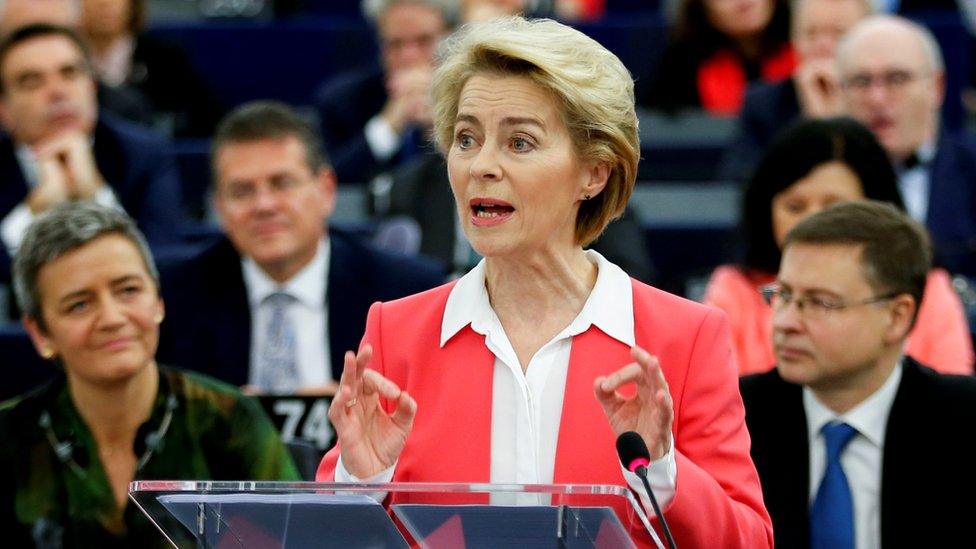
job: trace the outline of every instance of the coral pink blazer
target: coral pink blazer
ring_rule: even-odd
[[[763,503],[758,476],[749,454],[750,444],[730,346],[728,325],[721,312],[632,281],[636,343],[658,357],[675,405],[673,430],[677,467],[676,495],[665,513],[678,544],[683,547],[768,547],[772,545],[772,523]],[[394,482],[488,482],[490,478],[491,401],[494,359],[482,336],[465,326],[441,348],[439,342],[443,313],[453,283],[396,301],[371,306],[363,342],[374,345],[371,367],[398,384],[416,399],[418,406],[413,428],[395,470]],[[554,483],[626,484],[615,449],[615,436],[592,390],[594,378],[611,373],[632,361],[627,346],[593,327],[573,339],[554,467]],[[318,481],[332,481],[339,454],[338,446],[327,453],[318,470]],[[649,544],[647,533],[636,541]]]

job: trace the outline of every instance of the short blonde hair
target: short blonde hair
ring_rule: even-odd
[[[575,232],[577,243],[586,247],[599,236],[610,221],[621,215],[633,191],[640,153],[632,77],[619,59],[600,44],[577,30],[551,20],[529,20],[519,17],[505,17],[482,23],[465,25],[443,43],[439,55],[440,63],[433,77],[432,90],[435,137],[440,151],[446,155],[452,143],[461,90],[469,79],[476,74],[490,73],[525,77],[551,94],[557,102],[577,153],[582,161],[606,162],[610,169],[607,185],[600,194],[582,203],[577,215]]]

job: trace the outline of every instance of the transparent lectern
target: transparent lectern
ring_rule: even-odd
[[[318,547],[363,548],[450,547],[479,548],[511,547],[571,549],[636,547],[632,535],[659,543],[637,499],[623,486],[599,485],[528,485],[405,483],[374,484],[186,481],[137,481],[130,484],[129,495],[169,542],[179,548],[295,548]]]

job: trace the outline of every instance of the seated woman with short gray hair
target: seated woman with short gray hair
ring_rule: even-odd
[[[88,203],[75,202],[62,204],[37,217],[28,230],[14,264],[15,291],[25,325],[39,354],[59,365],[65,375],[38,390],[0,405],[0,438],[6,450],[0,456],[0,528],[10,546],[78,547],[165,546],[165,539],[134,505],[128,504],[127,489],[130,481],[144,479],[299,480],[298,473],[272,424],[256,402],[231,387],[203,376],[157,365],[155,355],[164,307],[159,295],[157,270],[144,239],[124,212]]]

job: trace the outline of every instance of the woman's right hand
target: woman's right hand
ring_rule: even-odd
[[[357,355],[350,351],[345,352],[343,369],[338,390],[329,411],[329,418],[336,430],[342,463],[346,470],[357,478],[363,479],[371,477],[395,464],[401,453],[411,429],[417,406],[413,398],[391,381],[375,371],[366,367],[372,357],[372,348],[367,343]],[[381,397],[396,403],[392,414],[387,413],[381,404]]]

